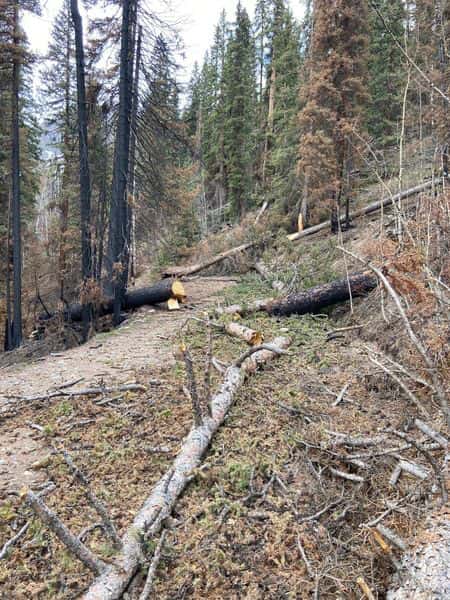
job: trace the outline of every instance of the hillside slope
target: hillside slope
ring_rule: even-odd
[[[395,304],[381,287],[364,299],[329,310],[326,314],[274,319],[261,312],[245,318],[245,324],[264,333],[266,341],[279,334],[291,337],[290,353],[256,374],[238,394],[234,407],[166,526],[168,531],[155,586],[155,598],[361,598],[363,581],[377,598],[383,598],[402,553],[391,540],[376,535],[376,520],[411,548],[421,536],[425,517],[441,503],[442,487],[420,445],[430,442],[417,428],[413,419],[422,418],[437,431],[446,431],[434,385],[420,356],[410,343]],[[49,481],[57,485],[45,500],[76,534],[99,520],[53,447],[66,448],[109,508],[119,532],[125,529],[159,477],[168,469],[191,425],[193,409],[182,387],[186,384],[183,365],[172,356],[179,338],[191,349],[199,381],[203,376],[207,340],[206,315],[218,301],[230,304],[274,295],[274,290],[255,273],[240,274],[238,283],[201,277],[185,282],[196,309],[173,314],[144,310],[115,332],[92,339],[88,346],[2,373],[2,394],[33,394],[84,376],[83,385],[137,381],[146,387],[146,392],[126,392],[97,397],[69,397],[30,405],[3,401],[0,428],[2,445],[10,444],[12,431],[16,441],[1,459],[0,546],[29,521],[29,529],[0,563],[1,597],[78,598],[93,577],[23,504],[17,492],[24,483],[39,488]],[[296,290],[329,280],[360,266],[354,258],[343,256],[340,245],[381,265],[398,292],[402,294],[412,326],[420,332],[444,389],[449,385],[448,308],[448,199],[424,198],[408,222],[407,232],[399,243],[390,229],[390,215],[365,221],[339,238],[323,235],[294,246],[281,237],[266,248],[263,257],[277,278]],[[213,355],[228,364],[245,350],[243,343],[216,330],[213,337]],[[110,562],[116,552],[98,528],[84,532],[90,548]],[[394,486],[390,479],[400,460],[414,465],[424,479],[403,473]],[[432,446],[432,460],[441,466],[445,449]],[[143,582],[140,574],[127,596],[134,598]],[[145,545],[150,560],[156,544],[150,539]],[[440,297],[431,282],[437,277],[442,283]],[[11,486],[11,463],[20,464]],[[223,376],[215,371],[212,384],[216,387]],[[395,372],[396,380],[372,360]],[[408,436],[406,442],[392,431]],[[14,452],[23,452],[16,462]]]

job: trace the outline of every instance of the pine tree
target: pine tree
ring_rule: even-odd
[[[238,217],[242,216],[245,210],[249,208],[252,190],[252,182],[255,142],[255,89],[254,46],[251,29],[251,23],[246,11],[239,2],[237,7],[235,28],[228,45],[226,54],[224,80],[226,116],[224,135],[225,165],[227,177],[228,198],[232,207],[232,215]]]
[[[204,141],[202,153],[207,173],[207,185],[209,189],[210,207],[221,210],[228,199],[227,194],[228,183],[227,179],[225,149],[225,129],[227,117],[225,78],[226,56],[229,40],[229,27],[224,10],[215,31],[214,42],[209,55],[209,63],[206,68],[204,86],[205,96],[203,105],[202,122]]]
[[[271,90],[269,95],[272,105],[269,114],[267,136],[267,175],[270,198],[280,203],[284,211],[293,211],[298,193],[298,185],[296,172],[298,129],[298,99],[300,80],[301,58],[300,51],[300,29],[285,2],[278,0],[274,20],[272,40],[272,54],[270,86]]]
[[[414,50],[418,64],[435,87],[449,96],[450,44],[450,5],[448,0],[416,0],[411,8],[410,27],[414,41]],[[435,147],[436,153],[440,158],[439,168],[448,176],[449,149],[450,137],[447,125],[449,104],[441,95],[436,93],[422,78],[416,82],[420,111],[416,118],[421,123],[421,138],[426,135],[431,136]]]
[[[187,106],[183,115],[183,119],[187,127],[187,133],[192,138],[196,135],[197,131],[201,99],[201,73],[197,60],[194,64],[193,69],[187,89]]]
[[[67,257],[73,250],[69,243],[69,221],[71,206],[74,202],[75,180],[74,159],[77,142],[76,133],[77,123],[76,106],[75,49],[74,32],[71,19],[70,0],[64,0],[64,4],[55,18],[43,81],[43,90],[47,103],[46,121],[52,135],[56,135],[56,146],[60,155],[55,159],[62,170],[62,176],[59,188],[59,211],[60,215],[59,224],[59,294],[62,302],[67,302],[65,284],[68,269]]]
[[[309,80],[301,94],[302,108],[300,114],[300,157],[298,168],[303,185],[301,204],[301,214],[304,222],[307,218],[308,208],[317,210],[326,205],[331,216],[332,230],[337,231],[339,214],[342,201],[346,201],[347,214],[351,194],[350,175],[357,162],[358,156],[356,149],[359,143],[356,133],[360,132],[364,107],[367,101],[366,83],[368,34],[367,27],[368,18],[366,1],[337,0],[331,5],[327,0],[315,0],[314,5],[314,28],[307,68]]]
[[[145,210],[157,215],[166,212],[170,206],[174,214],[177,207],[171,206],[172,200],[170,192],[174,169],[178,163],[180,152],[180,140],[182,136],[180,131],[178,101],[178,86],[176,80],[176,72],[177,68],[170,45],[163,35],[158,35],[148,61],[145,75],[147,91],[142,100],[142,106],[138,119],[136,178],[138,190],[145,198]]]
[[[370,101],[367,113],[367,125],[369,134],[374,138],[376,144],[383,146],[395,143],[397,134],[398,122],[401,116],[401,100],[403,91],[404,71],[404,59],[399,48],[374,10],[370,10],[370,32],[369,55],[369,81]],[[403,0],[378,0],[377,5],[392,33],[398,40],[403,40],[406,13]]]
[[[25,68],[31,57],[26,48],[26,38],[20,27],[20,10],[27,10],[38,13],[40,9],[37,0],[23,0],[21,1],[3,0],[0,4],[0,45],[2,52],[2,63],[4,90],[9,101],[10,134],[9,138],[10,158],[8,171],[10,178],[11,201],[7,213],[8,249],[10,246],[9,237],[11,237],[12,256],[12,295],[10,283],[9,251],[7,255],[7,320],[5,330],[5,349],[11,350],[21,345],[23,336],[22,313],[22,233],[24,172],[22,171],[24,164],[23,156],[27,152],[26,141],[21,133],[23,100],[24,96]]]

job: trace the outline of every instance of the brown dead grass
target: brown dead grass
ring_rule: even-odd
[[[382,522],[406,540],[413,540],[437,498],[431,477],[422,482],[404,475],[396,487],[389,486],[389,479],[398,459],[392,455],[366,456],[364,466],[348,463],[349,447],[333,445],[334,433],[373,436],[392,426],[420,439],[410,422],[418,414],[401,389],[367,360],[366,344],[383,351],[424,377],[428,376],[408,341],[392,304],[384,300],[386,323],[381,312],[381,291],[376,289],[368,299],[356,301],[353,314],[340,307],[328,316],[273,319],[257,314],[245,323],[264,332],[267,340],[280,333],[292,336],[291,352],[248,381],[205,458],[204,464],[176,507],[158,573],[155,596],[162,599],[279,599],[310,598],[317,588],[325,599],[362,597],[356,581],[362,575],[377,598],[384,598],[393,569],[390,557],[379,547],[366,523],[386,510],[389,501],[402,504]],[[162,383],[145,394],[125,397],[114,405],[100,407],[91,400],[62,401],[37,411],[31,408],[0,425],[8,430],[32,420],[46,428],[45,443],[49,446],[64,443],[108,505],[119,528],[123,531],[160,475],[168,468],[192,422],[191,408],[182,391],[184,376],[181,364],[159,370],[149,368],[136,375],[142,384],[158,377]],[[0,568],[3,598],[76,598],[91,578],[36,519],[29,531]],[[433,261],[423,261],[422,252],[414,254],[408,246],[396,247],[386,240],[383,254],[372,253],[368,244],[365,255],[388,265],[389,277],[409,302],[409,317],[424,337],[431,330],[441,341],[428,345],[445,385],[450,381],[441,302],[429,302],[429,281],[422,278],[424,265],[445,274],[445,256],[433,245]],[[76,533],[97,519],[57,457],[52,455],[44,471],[58,486],[47,501]],[[15,495],[1,505],[0,538],[5,540],[32,515]],[[185,334],[200,374],[207,336],[201,323],[191,323]],[[217,333],[214,339],[214,355],[229,361],[243,351],[242,343]],[[444,432],[436,401],[427,389],[415,383],[413,390],[432,415],[429,423]],[[364,253],[363,239],[376,239],[380,227],[370,222],[363,230],[347,233],[346,244]],[[309,258],[308,277],[323,263],[323,254],[310,241],[302,250]],[[99,532],[92,535],[89,544],[107,560],[112,558],[112,549]],[[327,332],[336,327],[359,323],[363,328],[327,342]],[[332,475],[331,468],[363,476],[364,482],[359,485]],[[402,456],[430,469],[423,457],[413,449],[400,451]],[[332,406],[337,394],[349,383],[347,395],[339,406]],[[251,279],[229,301],[251,293]],[[333,271],[345,272],[343,261],[334,253]],[[154,454],[148,448],[168,445],[168,453]],[[404,285],[402,274],[426,295]],[[311,515],[332,504],[321,516],[311,519]],[[148,545],[149,559],[155,547],[154,539]],[[299,543],[309,562],[309,569],[305,566]],[[434,452],[435,460],[442,461],[442,451]],[[400,445],[394,437],[387,441],[393,447]],[[421,241],[425,229],[413,234]],[[374,451],[362,449],[356,452],[370,455]],[[93,423],[75,425],[91,418]]]

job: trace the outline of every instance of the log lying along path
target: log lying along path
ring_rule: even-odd
[[[349,274],[349,277],[326,284],[316,286],[307,290],[289,295],[278,299],[271,299],[257,300],[247,305],[233,305],[217,310],[223,314],[239,314],[244,315],[260,311],[266,311],[269,315],[280,316],[288,316],[294,314],[316,313],[332,305],[349,300],[351,297],[362,297],[377,287],[377,278],[370,272]]]
[[[180,281],[171,279],[165,279],[151,286],[134,290],[127,293],[122,308],[125,311],[133,310],[142,306],[160,304],[173,299],[183,302],[186,298],[186,294],[183,285]],[[64,321],[80,322],[82,319],[82,312],[83,308],[80,303],[74,303],[67,308],[64,312]],[[113,300],[109,299],[98,306],[97,312],[97,316],[102,317],[113,313]],[[46,320],[49,316],[41,316],[41,320]]]
[[[261,241],[247,243],[231,249],[214,256],[208,260],[188,266],[183,266],[179,267],[177,266],[168,268],[161,273],[161,277],[186,277],[195,274],[212,266],[228,258],[245,251],[262,243]]]
[[[431,180],[422,184],[370,204],[362,208],[350,213],[350,220],[352,220],[378,211],[382,209],[398,203],[405,199],[406,199],[432,189],[434,182]],[[297,241],[303,238],[321,231],[330,228],[330,223],[329,220],[287,236],[290,241]],[[346,219],[345,217],[341,217],[341,223],[345,223]]]
[[[253,354],[244,360],[240,359],[226,370],[222,386],[211,402],[211,416],[204,416],[202,424],[193,427],[184,442],[177,457],[169,470],[159,481],[130,526],[122,538],[122,550],[113,563],[108,565],[83,596],[83,600],[117,600],[122,597],[130,582],[139,569],[145,562],[143,551],[143,541],[155,536],[162,528],[164,520],[169,517],[177,500],[191,480],[194,471],[199,465],[214,435],[223,422],[247,376],[256,371],[259,366],[269,361],[289,347],[290,342],[287,338],[279,337],[259,351],[256,347]]]

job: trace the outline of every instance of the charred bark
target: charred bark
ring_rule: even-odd
[[[14,6],[13,25],[14,29],[13,38],[14,51],[13,56],[12,79],[11,109],[12,119],[11,140],[12,144],[11,157],[12,189],[12,218],[13,282],[13,315],[11,345],[11,349],[19,347],[22,342],[22,252],[21,229],[21,201],[20,178],[20,148],[19,115],[20,63],[20,55],[19,51],[20,41],[18,6],[17,2]]]
[[[178,281],[174,281],[169,279],[165,279],[150,287],[142,288],[126,293],[122,305],[122,309],[126,311],[132,310],[142,306],[160,304],[172,299],[183,301],[186,297],[182,284]],[[77,322],[82,321],[83,315],[83,305],[79,303],[74,303],[67,308],[64,312],[64,321]],[[110,298],[98,306],[96,312],[98,317],[109,315],[114,313],[114,298]],[[40,321],[48,320],[49,315],[41,315]]]
[[[81,240],[83,292],[86,293],[86,289],[92,274],[92,259],[90,226],[91,208],[91,185],[88,152],[87,121],[87,114],[85,80],[85,60],[84,53],[82,20],[79,12],[77,0],[71,0],[71,13],[74,26],[75,35],[77,90],[78,127],[79,149],[79,174],[80,188]],[[87,340],[92,314],[92,307],[88,301],[82,303],[83,311],[83,336],[85,342]]]
[[[266,310],[270,315],[288,316],[292,314],[301,314],[316,313],[326,308],[335,304],[347,301],[352,297],[363,296],[377,287],[377,278],[371,274],[365,273],[356,273],[346,278],[332,282],[328,284],[316,286],[306,291],[290,295],[284,298],[270,302],[266,305]]]
[[[278,316],[288,316],[294,314],[313,314],[335,304],[347,301],[352,297],[362,297],[377,287],[377,278],[369,272],[351,274],[348,278],[337,280],[327,284],[319,285],[307,290],[289,295],[279,299],[269,299],[257,300],[247,305],[234,305],[217,310],[222,314],[236,314],[246,315],[260,311],[264,311],[271,315]]]
[[[108,262],[109,293],[114,297],[114,320],[117,324],[120,320],[120,314],[124,301],[127,282],[129,253],[128,243],[129,237],[129,213],[126,193],[129,170],[132,99],[133,61],[134,52],[133,43],[133,24],[138,0],[123,0],[122,7],[121,41],[120,60],[118,125],[116,134],[110,220]]]

